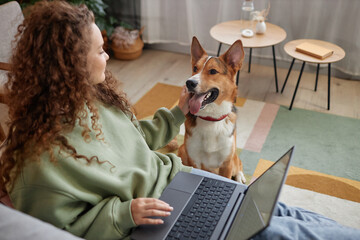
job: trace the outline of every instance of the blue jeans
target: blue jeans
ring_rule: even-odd
[[[276,240],[280,239],[285,240],[303,239],[320,240],[345,240],[360,239],[360,229],[355,229],[338,224],[337,222],[319,214],[300,208],[287,206],[283,203],[279,202],[272,218],[270,225],[265,230],[253,237],[254,240],[267,239]],[[235,182],[231,180],[199,169],[192,169],[191,173],[207,177],[211,177],[226,181]],[[242,184],[237,182],[236,182],[238,184]]]

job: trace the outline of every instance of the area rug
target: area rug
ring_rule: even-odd
[[[358,145],[360,138],[360,120],[295,108],[291,111],[285,106],[246,99],[238,97],[236,104],[238,117],[237,122],[237,151],[244,165],[244,172],[248,181],[258,176],[287,151],[291,146],[295,145],[295,152],[286,185],[280,199],[289,204],[300,206],[326,215],[348,226],[360,228],[360,149]],[[138,119],[150,118],[157,109],[162,106],[170,108],[176,104],[181,91],[181,87],[161,83],[158,83],[134,105]],[[177,139],[179,145],[183,143],[184,127],[183,125]],[[159,151],[167,152],[166,148]],[[328,209],[329,203],[333,208]]]

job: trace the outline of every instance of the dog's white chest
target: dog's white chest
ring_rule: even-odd
[[[227,158],[231,152],[233,145],[234,138],[233,134],[234,128],[234,124],[231,122],[224,119],[218,122],[211,122],[200,119],[197,119],[197,123],[196,128],[192,129],[192,135],[188,138],[187,143],[187,150],[189,155],[198,167],[200,167],[202,162],[207,168],[215,168],[219,167],[219,164]]]

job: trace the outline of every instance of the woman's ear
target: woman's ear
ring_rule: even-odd
[[[243,46],[241,40],[237,40],[237,41],[233,43],[231,47],[222,55],[220,57],[224,62],[233,68],[236,73],[241,68],[244,57],[244,51]]]

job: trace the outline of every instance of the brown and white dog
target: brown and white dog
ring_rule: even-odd
[[[185,124],[185,133],[184,144],[180,146],[178,153],[182,160],[183,164],[206,170],[237,181],[245,183],[242,164],[236,153],[236,115],[233,103],[237,95],[237,87],[235,81],[235,76],[237,72],[241,67],[244,57],[244,52],[241,40],[236,41],[224,54],[219,57],[209,57],[198,41],[196,37],[193,37],[191,49],[191,58],[193,71],[192,76],[186,81],[186,85],[191,97],[189,101],[190,113],[187,114]]]

